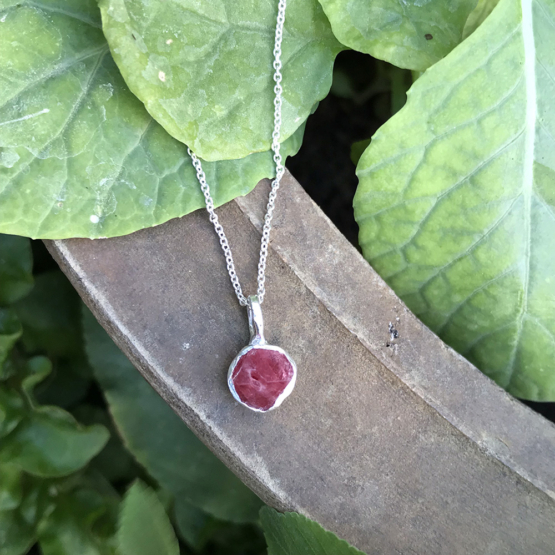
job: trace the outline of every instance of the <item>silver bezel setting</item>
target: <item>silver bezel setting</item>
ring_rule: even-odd
[[[297,368],[295,363],[291,357],[281,348],[277,346],[266,344],[251,344],[243,348],[234,359],[229,367],[227,380],[229,388],[235,400],[252,411],[266,413],[280,406],[285,399],[290,395],[294,388],[297,376]],[[272,350],[284,355],[292,366],[294,375],[283,391],[276,399],[275,404],[268,409],[263,410],[252,407],[242,401],[236,391],[232,379],[233,372],[241,357],[254,349]]]

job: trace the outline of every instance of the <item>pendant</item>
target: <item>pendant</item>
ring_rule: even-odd
[[[263,334],[263,321],[261,307],[257,296],[250,296],[247,300],[249,327],[251,337],[249,345],[243,348],[231,363],[228,373],[228,385],[233,396],[239,403],[254,411],[265,412],[275,409],[289,396],[295,385],[297,370],[295,363],[284,350],[279,347],[267,344]]]

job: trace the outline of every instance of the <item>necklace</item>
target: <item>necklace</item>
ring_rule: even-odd
[[[227,238],[216,214],[208,183],[200,161],[192,151],[188,148],[205,200],[207,212],[220,241],[231,282],[240,305],[247,307],[250,336],[250,343],[239,352],[230,365],[227,379],[229,388],[233,396],[238,402],[252,410],[259,412],[266,412],[278,407],[294,388],[297,372],[296,365],[289,355],[281,348],[267,343],[264,337],[263,322],[261,307],[265,293],[265,273],[272,218],[280,182],[285,170],[280,153],[280,140],[282,100],[281,47],[286,6],[286,0],[279,0],[274,47],[274,124],[271,147],[276,168],[276,176],[272,183],[262,232],[257,279],[258,285],[257,294],[248,297],[244,296],[235,268],[232,254]]]

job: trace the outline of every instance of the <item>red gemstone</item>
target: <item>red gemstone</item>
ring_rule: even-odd
[[[295,370],[289,358],[282,352],[273,349],[261,347],[255,347],[240,357],[230,376],[230,380],[239,399],[251,408],[262,411],[266,411],[274,407],[277,399],[295,377]]]

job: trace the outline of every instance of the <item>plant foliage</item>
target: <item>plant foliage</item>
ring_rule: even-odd
[[[227,0],[216,2],[200,2],[193,0],[170,0],[163,3],[138,0],[101,0],[103,28],[116,61],[128,86],[145,105],[149,112],[170,134],[188,145],[202,158],[209,160],[235,159],[270,149],[273,129],[272,109],[274,96],[272,72],[275,20],[275,6],[273,2],[254,2],[242,0]],[[281,140],[288,138],[303,124],[317,102],[327,95],[331,86],[333,60],[342,47],[335,38],[317,0],[288,0],[282,56],[284,88]]]
[[[0,231],[37,238],[106,237],[125,234],[164,222],[205,206],[185,145],[172,138],[148,113],[143,105],[128,89],[111,56],[100,23],[100,13],[94,0],[35,2],[0,0],[0,151]],[[237,160],[204,164],[216,206],[248,192],[264,177],[273,176],[274,169],[271,152],[262,152]],[[295,128],[299,130],[285,143],[284,154],[292,154],[299,149],[303,129],[300,121]]]
[[[14,240],[0,235],[3,258],[23,262],[26,269],[11,280],[9,300],[17,301],[0,309],[10,316],[0,331],[0,344],[4,358],[0,365],[0,555],[25,555],[37,545],[43,555],[247,555],[263,555],[266,547],[259,521],[260,500],[207,450],[131,365],[84,306],[59,270],[45,269],[33,277],[30,240]],[[290,543],[293,555],[304,549],[303,529],[320,541],[344,543],[305,518]],[[268,524],[267,534],[292,534],[285,520]],[[45,404],[44,400],[54,400],[56,404]],[[263,516],[264,530],[269,519]],[[109,403],[106,407],[99,390]]]
[[[356,50],[370,54],[375,57],[389,62],[399,67],[413,70],[422,71],[431,66],[447,54],[462,41],[464,29],[469,16],[476,6],[478,0],[429,0],[425,1],[359,0],[320,0],[325,12],[329,19],[334,33],[342,43]]]
[[[179,545],[170,520],[162,503],[154,491],[140,482],[136,482],[131,487],[123,499],[121,507],[117,537],[118,548],[121,555],[149,555],[157,553],[165,555],[179,555]]]
[[[378,132],[357,166],[360,183],[355,200],[355,213],[361,229],[360,242],[366,257],[414,312],[441,337],[514,395],[531,400],[555,400],[555,317],[552,309],[555,304],[555,259],[552,253],[552,239],[555,235],[555,106],[553,102],[555,71],[555,3],[551,0],[502,0],[489,18],[459,47],[423,75],[410,90],[408,104]]]
[[[261,511],[261,519],[268,545],[268,555],[364,555],[360,550],[348,545],[345,541],[338,538],[333,534],[323,528],[317,523],[297,513],[288,513],[282,514],[265,506]]]

